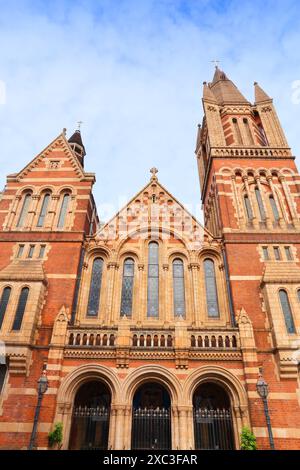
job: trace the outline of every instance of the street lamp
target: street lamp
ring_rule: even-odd
[[[271,424],[267,399],[269,391],[267,382],[264,379],[262,375],[262,368],[260,368],[259,371],[259,377],[257,381],[256,387],[258,395],[262,398],[264,407],[264,411],[266,419],[268,431],[270,446],[270,447],[273,451],[275,449],[273,436]]]
[[[28,448],[28,450],[32,450],[34,448],[37,429],[38,422],[41,406],[42,399],[44,395],[48,388],[48,380],[46,374],[46,364],[44,364],[42,374],[38,381],[38,398],[37,405],[35,411],[34,421],[30,441]]]

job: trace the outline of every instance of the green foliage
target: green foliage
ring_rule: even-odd
[[[49,446],[52,447],[56,446],[59,448],[61,447],[63,436],[63,424],[60,422],[59,422],[55,424],[53,431],[48,434]]]
[[[255,438],[255,436],[248,427],[243,427],[241,435],[241,450],[257,450],[256,436]]]

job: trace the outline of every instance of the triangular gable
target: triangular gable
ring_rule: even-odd
[[[28,175],[29,172],[40,165],[43,160],[51,160],[51,155],[54,154],[55,150],[60,149],[63,151],[63,155],[68,157],[76,175],[81,179],[92,176],[93,175],[89,173],[85,173],[82,166],[75,155],[66,138],[65,131],[60,134],[43,150],[32,160],[19,172],[8,176],[8,181],[17,180],[17,181],[21,180]],[[59,160],[59,156],[53,155],[53,160]],[[48,168],[40,168],[43,170]]]
[[[197,250],[201,248],[204,238],[211,240],[213,237],[181,203],[159,182],[156,177],[152,177],[150,182],[146,185],[113,217],[103,226],[99,230],[96,235],[96,240],[107,242],[115,240],[120,242],[126,239],[136,239],[140,237],[148,238],[149,232],[155,237],[159,231],[162,236],[181,239],[186,244],[189,249]]]

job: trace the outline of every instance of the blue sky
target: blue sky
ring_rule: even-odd
[[[94,192],[101,219],[104,220],[149,181],[149,167],[158,166],[160,181],[195,214],[199,217],[200,192],[194,153],[197,123],[202,121],[202,81],[210,80],[213,74],[212,59],[219,58],[222,67],[249,100],[253,100],[253,83],[255,79],[274,98],[279,116],[295,155],[300,155],[299,129],[300,89],[300,3],[296,1],[268,1],[144,0],[88,0],[0,1],[0,84],[6,84],[6,101],[0,105],[1,145],[0,160],[1,166],[0,187],[4,187],[6,174],[18,171],[66,127],[71,136],[78,120],[83,120],[82,133],[87,152],[85,170],[95,172],[97,177]]]

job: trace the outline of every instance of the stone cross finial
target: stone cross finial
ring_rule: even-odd
[[[158,169],[155,167],[154,167],[150,169],[150,173],[152,174],[152,178],[156,178],[156,174],[158,173]]]

